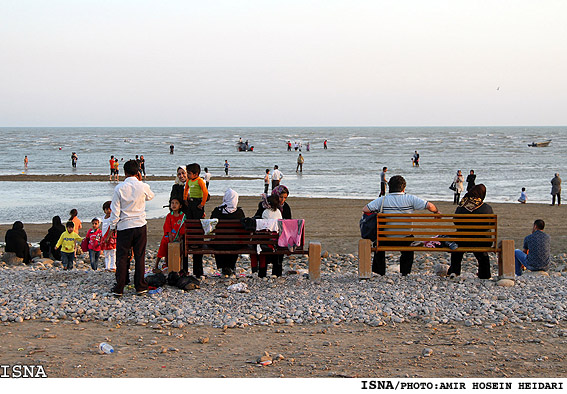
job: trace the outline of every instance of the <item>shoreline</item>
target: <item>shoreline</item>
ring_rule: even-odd
[[[309,240],[321,242],[323,252],[357,254],[358,242],[360,238],[359,223],[363,208],[371,199],[304,198],[291,195],[288,199],[293,218],[305,218],[305,236],[306,244]],[[516,248],[522,249],[523,239],[530,234],[534,219],[543,219],[546,223],[545,231],[551,236],[552,255],[567,253],[567,223],[564,219],[563,207],[532,203],[528,204],[489,203],[498,217],[498,239],[514,239]],[[163,218],[148,219],[148,248],[157,250],[163,233]],[[38,243],[44,237],[51,224],[47,223],[35,224],[24,222],[24,228],[28,236],[28,243]],[[254,216],[260,198],[253,196],[240,196],[239,205],[248,217]],[[214,208],[222,203],[222,196],[212,196],[210,201],[206,204],[205,211],[208,218]],[[442,213],[454,213],[455,207],[451,202],[433,201]],[[84,222],[79,235],[84,236],[90,224],[90,218],[82,218],[79,211],[79,218]],[[0,234],[4,234],[13,224],[1,224]],[[63,221],[67,219],[59,213]]]
[[[13,175],[0,175],[0,181],[19,182],[90,182],[109,182],[109,175],[91,174],[49,174],[45,175],[41,174],[15,174]],[[147,175],[145,181],[172,181],[176,178],[174,174],[172,175]],[[253,180],[264,179],[259,177],[233,177],[235,176],[217,177],[212,176],[210,180]],[[121,173],[119,180],[119,182],[123,181],[125,177]]]

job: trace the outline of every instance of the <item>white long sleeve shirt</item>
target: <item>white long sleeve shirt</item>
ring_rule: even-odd
[[[145,202],[154,198],[154,194],[151,190],[148,184],[142,182],[133,176],[129,176],[121,183],[115,187],[111,205],[110,228],[120,231],[133,228],[142,227],[146,224]]]

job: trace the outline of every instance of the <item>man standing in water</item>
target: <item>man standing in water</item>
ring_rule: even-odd
[[[115,187],[111,204],[110,228],[112,232],[116,234],[116,259],[117,263],[116,274],[116,283],[112,290],[113,295],[118,297],[123,295],[123,290],[128,280],[129,252],[132,248],[135,263],[134,285],[138,296],[147,293],[148,286],[144,278],[145,268],[145,257],[147,237],[145,202],[154,198],[154,194],[148,184],[142,182],[139,167],[135,160],[129,160],[124,165],[125,180]]]
[[[297,173],[299,169],[300,172],[302,172],[302,168],[304,161],[304,159],[301,153],[300,153],[297,160],[297,166],[296,171]]]
[[[413,157],[413,165],[419,167],[419,158],[420,158],[419,154],[417,150],[415,150]]]

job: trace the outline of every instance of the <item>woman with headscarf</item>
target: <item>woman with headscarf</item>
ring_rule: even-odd
[[[454,200],[453,204],[455,205],[459,203],[460,199],[460,195],[464,189],[464,177],[462,174],[461,170],[458,170],[456,175],[454,178],[453,182],[455,186],[454,195]]]
[[[225,191],[222,204],[214,209],[211,214],[211,219],[228,220],[228,219],[239,220],[245,218],[244,212],[238,205],[238,201],[239,197],[237,192],[236,192],[230,188]],[[222,275],[231,276],[235,271],[238,254],[230,255],[232,254],[217,254],[215,257],[217,268],[221,270]],[[231,247],[225,247],[221,250],[231,250]],[[235,245],[233,249],[238,249],[240,245]],[[220,247],[215,248],[220,250]]]
[[[23,263],[28,264],[31,262],[31,258],[29,246],[27,242],[27,235],[24,229],[23,230],[24,224],[20,221],[16,221],[13,225],[12,229],[7,230],[5,237],[5,252],[10,252],[15,253],[16,257],[23,258]]]
[[[277,197],[279,202],[278,207],[282,215],[282,219],[292,219],[292,215],[291,210],[286,201],[289,195],[289,191],[287,187],[283,185],[277,185],[272,191],[271,195]],[[281,276],[283,268],[283,255],[270,255],[266,257],[267,264],[272,263],[272,275]],[[264,194],[262,196],[262,200],[258,205],[258,209],[253,218],[262,218],[263,210],[270,209],[270,205],[268,201],[268,196]],[[260,267],[258,273],[258,277],[265,277],[268,269]]]
[[[53,256],[55,260],[61,260],[61,254],[60,250],[54,249],[62,233],[66,231],[65,226],[62,225],[60,216],[54,216],[52,219],[52,225],[49,229],[47,234],[40,243],[40,248],[43,254],[43,258],[49,258]]]
[[[477,184],[462,198],[454,214],[493,214],[493,210],[491,206],[484,202],[486,194],[486,187],[482,184]],[[473,252],[478,262],[478,271],[477,276],[481,279],[488,279],[491,277],[489,256],[487,252]],[[451,278],[461,275],[461,263],[465,252],[451,252],[451,264],[447,274]],[[480,247],[492,245],[488,242],[470,242],[464,245],[460,242],[460,246],[474,246]],[[474,224],[481,227],[484,223],[476,223]],[[467,231],[467,229],[457,229],[457,231]],[[476,238],[481,238],[481,236],[470,236]],[[476,231],[484,231],[482,230],[473,230]],[[454,222],[458,225],[460,223]]]
[[[178,167],[174,184],[172,187],[170,195],[170,199],[175,198],[182,203],[181,210],[183,213],[188,214],[188,205],[186,200],[184,200],[184,193],[185,185],[187,182],[187,174],[185,166]]]

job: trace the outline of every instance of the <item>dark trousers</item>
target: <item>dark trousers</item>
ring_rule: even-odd
[[[553,194],[552,197],[552,205],[555,205],[556,196],[557,198],[557,202],[559,206],[561,203],[561,197],[560,193],[556,194]]]
[[[280,184],[280,180],[272,180],[272,190],[273,190]]]
[[[203,219],[205,216],[204,208],[198,208],[198,206],[201,202],[201,199],[195,198],[190,198],[188,202],[188,206],[186,214],[186,219]],[[193,264],[193,275],[198,278],[204,275],[203,266],[203,254],[192,254]],[[183,264],[183,270],[188,273],[188,260],[184,259]],[[189,249],[186,253],[190,253]]]
[[[387,195],[386,194],[386,183],[382,182],[381,183],[381,190],[379,196],[379,197]]]
[[[490,268],[490,263],[489,256],[487,252],[473,252],[478,262],[478,271],[477,276],[481,279],[488,279],[491,277]],[[449,275],[453,273],[458,276],[461,274],[461,265],[464,254],[464,252],[451,252],[451,264],[447,274]]]
[[[265,185],[264,183],[264,194],[267,194],[268,193],[269,185],[267,182]]]
[[[408,275],[411,271],[413,263],[414,257],[414,251],[402,251],[400,258],[400,273],[404,276]],[[385,251],[379,251],[375,252],[372,265],[372,271],[380,275],[385,275],[386,269],[385,255]],[[409,246],[411,243],[411,241],[384,241],[379,244],[385,246]]]
[[[460,200],[460,193],[454,193],[454,204],[458,204]]]
[[[134,284],[137,291],[147,290],[148,286],[144,278],[145,270],[145,257],[147,238],[147,227],[145,226],[118,231],[117,230],[116,253],[116,284],[113,291],[122,294],[124,288],[128,281],[129,272],[129,251],[132,250],[135,262]]]

